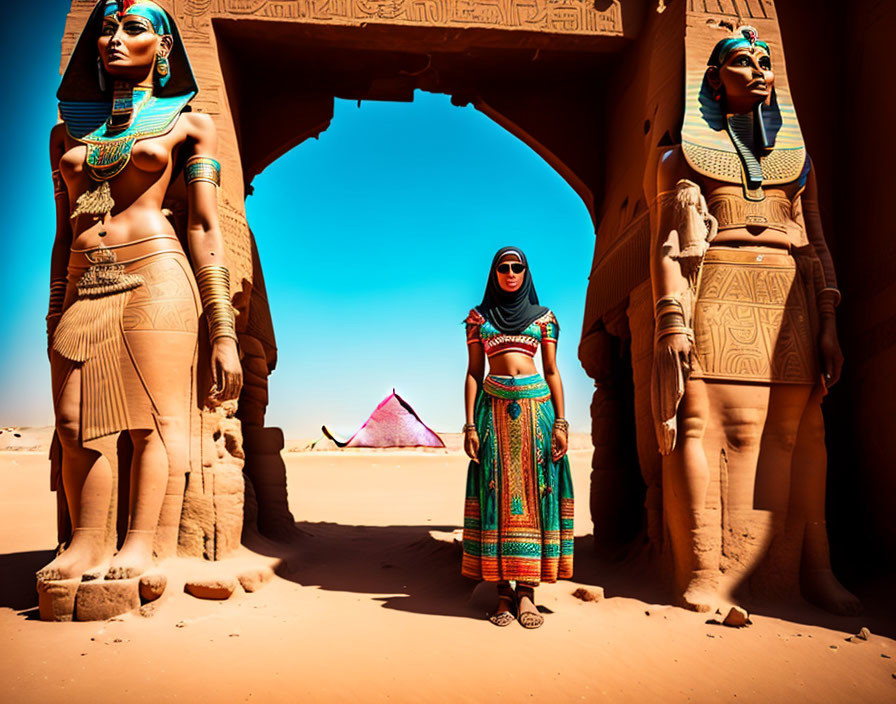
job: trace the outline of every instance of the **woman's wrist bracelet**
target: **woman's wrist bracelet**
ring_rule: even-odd
[[[569,424],[567,420],[563,418],[556,418],[553,424],[554,429],[560,430],[568,435],[569,428]]]
[[[466,434],[470,432],[478,432],[475,425],[471,423],[466,423],[463,427],[463,433]]]

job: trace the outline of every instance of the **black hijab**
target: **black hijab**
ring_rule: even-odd
[[[519,334],[535,320],[548,312],[548,308],[540,306],[530,270],[524,253],[517,247],[502,247],[494,256],[489,273],[485,294],[477,309],[500,332],[508,334]],[[508,292],[501,288],[498,282],[496,269],[502,258],[509,254],[515,255],[526,268],[522,285],[515,292]]]

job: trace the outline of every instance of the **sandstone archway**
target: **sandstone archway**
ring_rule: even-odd
[[[651,432],[644,432],[650,408],[631,389],[642,389],[650,350],[632,338],[631,329],[653,325],[646,311],[647,248],[651,202],[646,195],[659,146],[679,140],[684,62],[704,53],[720,22],[754,24],[783,57],[778,11],[773,0],[595,0],[160,0],[178,22],[201,89],[193,108],[210,114],[217,124],[224,173],[219,203],[231,268],[247,385],[239,406],[247,471],[261,504],[260,521],[268,534],[292,530],[279,454],[283,435],[264,426],[268,376],[276,363],[276,345],[261,268],[243,205],[254,176],[285,151],[327,128],[334,98],[408,100],[415,89],[447,93],[459,104],[471,103],[534,149],[566,179],[583,200],[596,223],[595,253],[580,351],[583,367],[598,382],[592,412],[595,446],[592,509],[597,534],[612,544],[623,541],[641,529],[645,477],[659,464]],[[864,25],[883,26],[871,2],[833,3],[822,11],[808,0],[797,0],[779,17],[796,52],[808,50],[810,33],[802,37],[797,28],[807,21],[816,29],[830,27],[840,15],[854,17],[846,42],[858,47]],[[896,351],[887,316],[862,317],[846,304],[861,369],[878,370]],[[204,554],[217,557],[238,539],[240,521],[220,518],[219,504],[242,518],[241,484],[222,482],[222,497],[209,496],[218,522],[203,529],[217,547]],[[823,194],[853,182],[834,177],[834,163],[854,161],[833,151],[809,112],[801,117],[809,146],[821,167]],[[838,263],[858,292],[889,301],[858,264],[861,254],[843,247]],[[94,2],[90,0],[73,0],[63,40],[63,67]],[[871,496],[891,496],[892,480],[873,467],[881,453],[863,453],[861,472]],[[881,390],[866,386],[838,399],[840,417],[869,400],[881,412],[886,400]],[[896,535],[884,504],[876,504],[866,532],[878,531],[883,544],[893,546]],[[853,188],[833,202],[839,224],[860,209],[863,193]],[[853,424],[841,447],[872,444],[865,425]],[[811,67],[805,62],[789,75],[794,84],[811,84]],[[884,335],[870,356],[857,346],[876,331]],[[859,110],[840,106],[844,123],[857,126]],[[173,187],[169,202],[177,218],[182,194]],[[647,533],[659,541],[659,518],[653,513]],[[648,514],[658,506],[656,492],[647,491]],[[220,431],[220,420],[209,419],[206,436]],[[871,268],[881,276],[886,272],[883,258]],[[795,89],[798,110],[809,102]],[[875,149],[870,131],[861,144]],[[863,222],[871,228],[875,221],[865,210]],[[835,217],[825,212],[829,234]],[[884,42],[870,48],[880,56]],[[218,461],[209,454],[208,472]]]

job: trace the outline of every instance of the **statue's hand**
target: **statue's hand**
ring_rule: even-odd
[[[213,344],[211,354],[211,370],[214,387],[211,395],[219,401],[225,401],[238,398],[242,385],[242,370],[236,343],[233,339],[225,337],[218,337]]]
[[[840,379],[844,359],[839,342],[835,323],[833,318],[823,318],[819,338],[819,344],[822,372],[826,386],[831,387]]]
[[[654,353],[655,363],[663,364],[676,363],[685,375],[690,371],[693,349],[692,343],[685,333],[675,333],[663,337],[656,341]]]

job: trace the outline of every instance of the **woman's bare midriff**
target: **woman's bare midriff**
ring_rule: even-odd
[[[522,376],[531,375],[537,373],[537,369],[533,358],[518,352],[504,352],[490,357],[488,361],[489,365],[489,373],[502,376]]]

